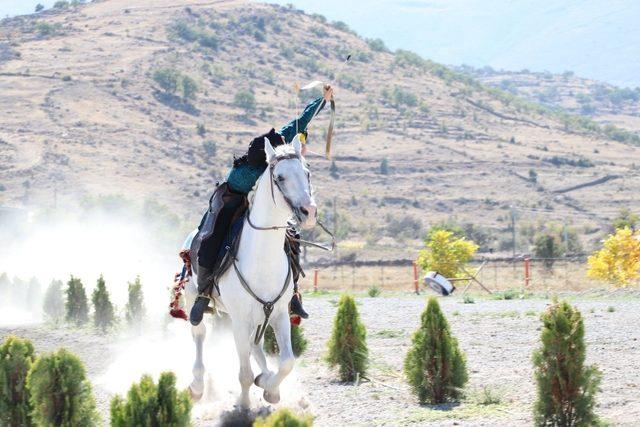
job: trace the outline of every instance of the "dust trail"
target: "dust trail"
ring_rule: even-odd
[[[161,372],[169,370],[176,372],[179,388],[187,388],[192,379],[191,370],[195,356],[195,347],[191,338],[190,327],[184,320],[172,320],[163,331],[159,329],[141,336],[134,336],[120,340],[112,346],[111,351],[115,355],[112,362],[103,374],[94,380],[95,384],[112,394],[125,394],[133,381],[138,381],[143,374],[150,374],[156,381]],[[199,424],[214,425],[219,424],[221,417],[230,417],[240,391],[238,377],[239,367],[233,337],[229,331],[212,332],[211,325],[207,324],[208,331],[204,349],[205,377],[206,382],[205,393],[200,402],[193,406],[193,419]],[[294,367],[293,372],[286,378],[281,387],[281,402],[274,407],[287,407],[299,411],[308,410],[309,404]],[[262,389],[252,386],[252,411],[264,414],[269,412],[268,404],[262,398]],[[277,369],[277,360],[269,359],[269,365],[272,370]],[[255,376],[260,372],[258,367],[254,362],[253,367]]]

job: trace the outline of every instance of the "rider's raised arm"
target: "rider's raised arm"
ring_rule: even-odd
[[[283,127],[278,133],[283,136],[286,143],[292,142],[297,133],[306,131],[308,125],[311,121],[324,107],[327,101],[332,100],[334,95],[333,88],[329,85],[325,85],[323,89],[323,97],[316,99],[308,104],[300,116]]]
[[[290,143],[294,138],[296,134],[306,130],[308,125],[318,112],[319,113],[324,107],[325,100],[321,97],[314,100],[308,104],[300,116],[282,127],[278,133],[284,137],[286,143]]]

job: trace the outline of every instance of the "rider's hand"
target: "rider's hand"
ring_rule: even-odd
[[[329,100],[333,99],[333,88],[329,85],[328,84],[324,86],[323,95],[323,97],[325,101],[331,101]]]

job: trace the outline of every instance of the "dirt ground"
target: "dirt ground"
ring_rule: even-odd
[[[491,300],[475,296],[475,303],[465,304],[459,297],[441,298],[441,304],[461,347],[466,353],[470,378],[467,387],[467,398],[459,404],[440,407],[420,406],[411,394],[402,374],[402,366],[410,341],[426,303],[426,297],[404,294],[383,295],[376,298],[358,297],[358,308],[366,327],[371,366],[368,376],[359,386],[337,382],[335,374],[322,362],[339,294],[306,297],[305,303],[312,318],[304,323],[304,331],[310,345],[282,387],[282,401],[279,405],[314,414],[316,426],[428,425],[501,426],[532,425],[531,408],[536,396],[531,363],[531,352],[539,345],[539,315],[551,301],[543,298],[516,300]],[[156,373],[168,369],[176,370],[181,385],[188,384],[193,352],[185,323],[174,323],[164,333],[142,338],[123,338],[119,336],[99,336],[91,332],[38,325],[0,328],[0,339],[11,333],[33,340],[39,352],[65,346],[78,354],[84,361],[93,383],[97,401],[104,418],[108,418],[108,403],[114,392],[122,393],[144,372]],[[581,294],[566,297],[584,314],[588,349],[587,364],[596,363],[603,372],[602,390],[597,396],[597,413],[612,425],[635,426],[640,416],[640,346],[638,324],[640,299],[636,294],[612,295]],[[234,425],[233,400],[237,394],[237,364],[229,337],[213,336],[205,349],[205,362],[210,372],[208,389],[203,401],[194,406],[194,425]],[[254,390],[254,413],[265,413],[270,409]],[[499,403],[483,404],[483,389],[493,395]]]

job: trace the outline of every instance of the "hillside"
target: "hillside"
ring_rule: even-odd
[[[407,52],[389,53],[382,43],[363,40],[344,26],[293,9],[232,0],[140,0],[133,6],[126,0],[105,0],[78,7],[3,20],[0,29],[0,205],[37,209],[61,206],[71,212],[74,204],[90,195],[117,195],[136,202],[156,200],[184,219],[186,226],[194,226],[216,181],[222,179],[234,155],[241,155],[251,137],[288,122],[305,104],[293,87],[316,79],[335,82],[338,124],[334,140],[334,164],[317,156],[310,159],[320,209],[330,218],[336,201],[344,253],[363,248],[358,257],[399,257],[411,255],[420,242],[416,240],[430,224],[452,218],[461,224],[470,223],[492,237],[486,246],[498,250],[508,249],[511,206],[516,206],[519,223],[540,229],[539,220],[572,223],[588,246],[598,239],[609,221],[621,207],[640,208],[636,192],[640,184],[640,148],[633,134],[597,127],[576,117],[554,113]],[[168,94],[159,86],[160,76],[187,76],[197,83],[197,95]],[[320,152],[328,114],[311,125],[312,150]],[[556,191],[607,176],[613,177],[600,185],[564,192]],[[529,241],[523,240],[517,250],[527,251]],[[353,59],[343,66],[347,54]]]
[[[457,69],[490,87],[499,88],[526,99],[555,109],[559,109],[571,114],[581,115],[590,118],[603,125],[611,124],[637,133],[640,132],[640,87],[632,88],[620,88],[609,84],[578,76],[571,72],[566,72],[560,75],[547,72],[539,73],[524,70],[516,72],[512,71],[494,70],[489,67],[480,69],[464,66]]]

